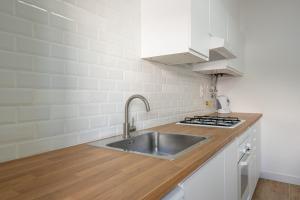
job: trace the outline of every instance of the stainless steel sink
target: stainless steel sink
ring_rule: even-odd
[[[172,160],[181,155],[185,152],[189,150],[194,146],[201,143],[205,142],[208,138],[207,137],[182,134],[174,134],[154,132],[147,132],[145,133],[138,133],[130,138],[128,139],[121,139],[113,138],[106,140],[102,140],[90,143],[90,145],[103,147],[110,148],[123,151],[136,153],[158,157]]]

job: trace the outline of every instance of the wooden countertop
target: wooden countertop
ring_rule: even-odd
[[[0,199],[27,200],[27,199],[52,200],[94,199],[113,200],[131,200],[142,199],[149,200],[160,199],[179,183],[228,143],[258,120],[263,115],[259,114],[235,113],[231,114],[247,121],[235,129],[200,128],[200,127],[177,125],[173,123],[153,128],[151,130],[166,132],[184,133],[198,135],[211,136],[210,141],[195,148],[191,151],[172,161],[166,160],[129,153],[94,147],[85,144],[54,151],[39,155],[0,164]]]

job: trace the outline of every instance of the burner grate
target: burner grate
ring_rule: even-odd
[[[187,117],[182,121],[180,121],[180,123],[185,124],[189,124],[200,125],[209,126],[228,127],[232,127],[241,122],[241,121],[239,118],[235,117],[228,117],[210,116],[195,116],[193,117]]]

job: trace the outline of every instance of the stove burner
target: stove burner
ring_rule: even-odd
[[[242,121],[238,118],[234,117],[228,117],[210,116],[195,116],[193,117],[187,117],[182,121],[179,122],[180,124],[195,125],[209,126],[224,127],[232,127],[240,123]]]

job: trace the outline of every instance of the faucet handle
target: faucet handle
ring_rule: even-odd
[[[136,131],[136,128],[134,124],[134,117],[132,117],[132,122],[130,126],[129,124],[129,132],[133,132]]]

